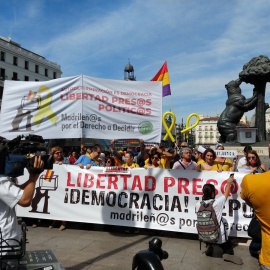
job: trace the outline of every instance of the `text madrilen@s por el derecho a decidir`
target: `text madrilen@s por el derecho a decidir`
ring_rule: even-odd
[[[92,124],[88,124],[83,121],[72,124],[63,124],[61,125],[62,131],[72,129],[77,129],[79,128],[97,130],[103,130],[116,131],[131,132],[135,132],[135,127],[134,127],[131,125],[125,125],[121,126],[116,124],[106,126],[99,123],[95,124],[91,123]]]

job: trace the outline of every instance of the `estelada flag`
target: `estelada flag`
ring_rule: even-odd
[[[167,66],[167,62],[166,60],[164,64],[158,72],[153,78],[151,81],[162,81],[163,91],[163,97],[170,95],[171,95],[170,85],[169,78],[168,70]]]

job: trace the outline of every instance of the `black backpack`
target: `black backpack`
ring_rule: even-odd
[[[209,243],[213,243],[217,242],[219,237],[220,231],[220,225],[217,219],[217,217],[215,211],[213,207],[213,204],[215,200],[213,200],[206,204],[203,200],[197,213],[197,229],[200,242]]]

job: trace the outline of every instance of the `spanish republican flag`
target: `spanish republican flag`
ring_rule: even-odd
[[[167,62],[166,60],[164,64],[161,68],[151,81],[162,81],[163,91],[163,97],[170,95],[171,95],[170,85],[169,78],[168,70],[167,66]]]

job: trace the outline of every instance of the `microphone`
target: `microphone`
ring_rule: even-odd
[[[259,166],[258,163],[255,162],[255,160],[251,160],[250,163],[252,167],[258,167]]]

